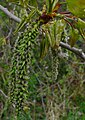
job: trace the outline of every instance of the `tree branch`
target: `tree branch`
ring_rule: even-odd
[[[71,51],[80,57],[85,61],[85,53],[81,50],[83,49],[78,49],[74,47],[69,47],[71,46],[65,43],[61,42],[60,41],[60,46],[67,49]]]
[[[0,6],[0,10],[1,10],[8,16],[15,21],[19,23],[21,20],[21,19],[17,17],[10,12],[9,12],[7,8],[4,8],[1,4]]]
[[[85,60],[85,53],[81,50],[83,49],[78,49],[74,47],[69,47],[71,46],[65,43],[61,42],[60,41],[60,46],[67,49],[71,51],[77,55],[84,60]],[[17,17],[7,10],[7,8],[4,8],[1,4],[0,6],[0,10],[1,10],[12,19],[17,22],[20,23],[21,21],[21,19]]]
[[[7,94],[6,96],[5,94],[0,88],[0,93],[6,98],[8,98]]]

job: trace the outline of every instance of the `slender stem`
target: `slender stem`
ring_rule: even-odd
[[[7,94],[6,96],[5,94],[0,88],[0,93],[6,98],[8,98]]]
[[[21,20],[21,19],[14,15],[10,12],[9,12],[7,8],[6,8],[1,5],[0,6],[0,10],[1,10],[9,17],[15,21],[19,23]]]
[[[67,49],[71,51],[80,57],[84,60],[85,60],[85,53],[81,50],[83,49],[78,49],[74,47],[69,47],[71,46],[65,43],[61,42],[60,42],[60,46]]]

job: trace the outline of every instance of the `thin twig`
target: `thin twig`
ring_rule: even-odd
[[[61,42],[60,41],[60,46],[67,49],[71,51],[77,55],[85,61],[85,53],[81,50],[83,49],[78,49],[74,47],[69,47],[71,46],[65,43]]]
[[[9,12],[7,8],[6,8],[1,5],[0,6],[0,10],[1,10],[8,16],[15,21],[19,23],[21,20],[21,19],[14,15],[10,12]]]
[[[0,88],[0,93],[6,98],[8,98],[7,94],[6,96],[5,94]]]
[[[10,37],[12,33],[12,28],[11,28],[7,36],[6,35],[6,39],[7,41]]]

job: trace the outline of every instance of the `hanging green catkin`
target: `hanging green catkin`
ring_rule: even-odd
[[[13,53],[12,62],[10,74],[10,101],[13,105],[14,103],[17,113],[18,113],[23,109],[23,105],[26,99],[27,99],[28,93],[28,88],[29,72],[30,72],[29,69],[31,63],[32,55],[32,50],[35,38],[37,37],[38,33],[38,24],[34,24],[30,27],[32,28],[28,28],[22,33],[21,34],[17,40],[15,44]]]
[[[58,75],[58,67],[59,63],[58,58],[58,49],[54,50],[56,49],[53,50],[52,48],[52,57],[51,55],[52,59],[52,79],[55,83],[56,82]]]

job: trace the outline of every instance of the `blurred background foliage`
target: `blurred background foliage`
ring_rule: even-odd
[[[28,89],[29,93],[29,97],[26,106],[24,107],[24,111],[19,117],[18,115],[18,120],[85,120],[85,62],[73,53],[69,51],[62,47],[62,51],[66,56],[62,58],[60,56],[59,60],[58,77],[57,81],[53,81],[51,78],[52,74],[51,67],[51,57],[49,53],[40,61],[40,52],[39,54],[40,48],[40,43],[42,35],[41,33],[40,35],[35,46],[33,50],[34,54],[34,57],[32,61],[32,65],[30,68],[31,73],[30,74],[30,81],[28,81],[29,85]],[[7,104],[6,103],[7,97],[8,99],[9,83],[8,75],[12,52],[12,51],[15,41],[17,38],[18,33],[14,35],[14,31],[16,30],[18,23],[17,23],[5,15],[5,13],[0,10],[0,114],[1,120],[16,120],[14,111],[13,113],[13,108],[10,107],[6,109]],[[38,7],[41,11],[43,7],[43,4],[45,4],[45,0],[0,0],[0,4],[5,7],[11,12],[17,16],[21,18],[30,13],[31,12],[29,11],[33,9],[33,7]],[[63,42],[67,42],[71,44],[71,46],[74,46],[74,43],[70,40],[75,39],[74,36],[77,38],[77,41],[73,41],[76,43],[75,46],[76,47],[83,50],[85,53],[85,42],[82,37],[78,33],[72,34],[72,31],[70,31],[71,27],[67,25],[66,26],[64,31],[64,35],[62,32],[62,40]],[[67,5],[65,4],[60,7],[59,11],[63,11],[67,10]],[[50,117],[49,116],[53,115],[57,116],[55,118],[57,119],[53,119]],[[70,4],[69,5],[68,9],[71,10],[70,2],[69,1],[71,0],[66,1]],[[61,2],[65,2],[64,0],[60,0]],[[73,10],[73,14],[75,14]],[[70,37],[69,41],[68,37]],[[35,15],[34,20],[36,17]]]

